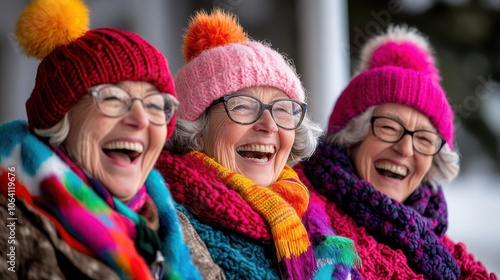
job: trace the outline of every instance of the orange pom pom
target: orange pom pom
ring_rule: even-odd
[[[17,21],[16,32],[17,39],[19,44],[27,55],[42,59],[59,46],[66,45],[85,34],[88,29],[89,16],[87,8],[81,0],[33,0],[31,4],[25,9]]]
[[[184,44],[182,48],[185,60],[189,62],[189,61],[197,56],[203,51],[214,47],[221,46],[232,43],[237,43],[244,42],[248,40],[247,34],[243,30],[242,26],[238,22],[235,16],[220,9],[214,9],[210,15],[203,11],[198,12],[191,20],[184,36]]]

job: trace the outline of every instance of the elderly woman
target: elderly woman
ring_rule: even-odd
[[[175,80],[181,106],[175,134],[160,157],[157,165],[168,183],[174,199],[178,202],[208,248],[212,257],[228,279],[326,279],[346,279],[358,257],[351,240],[336,236],[328,224],[326,215],[315,201],[311,200],[308,192],[295,173],[286,163],[297,161],[312,154],[321,131],[307,116],[303,89],[295,71],[283,56],[262,43],[249,40],[234,16],[217,9],[209,14],[201,11],[195,15],[186,31],[183,49],[188,63],[179,70]],[[354,270],[352,279],[360,275]]]
[[[0,211],[3,222],[8,221],[10,228],[1,227],[2,279],[171,279],[176,276],[185,279],[197,279],[201,278],[191,261],[187,246],[183,243],[180,224],[170,195],[160,174],[152,169],[165,143],[174,130],[173,117],[178,104],[167,62],[161,53],[138,35],[125,31],[109,28],[87,30],[88,17],[86,7],[79,1],[42,0],[32,2],[18,19],[17,37],[26,54],[43,58],[39,66],[33,91],[26,104],[28,121],[13,121],[0,125],[0,146],[1,182]]]
[[[456,177],[459,169],[459,157],[453,146],[453,112],[439,83],[440,79],[427,41],[417,30],[403,26],[389,28],[387,33],[371,39],[362,50],[360,69],[340,96],[332,112],[326,137],[309,160],[293,166],[308,187],[312,196],[324,201],[326,211],[337,233],[354,240],[362,261],[360,272],[365,279],[497,279],[493,274],[488,274],[484,266],[466,251],[465,245],[453,242],[446,236],[447,222],[447,207],[440,184]]]

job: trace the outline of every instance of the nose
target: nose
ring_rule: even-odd
[[[401,140],[396,143],[393,144],[392,148],[397,152],[403,156],[406,157],[413,156],[414,153],[413,148],[413,144],[412,142],[413,140],[411,135],[405,135]]]
[[[271,114],[269,110],[264,110],[262,114],[256,123],[255,122],[254,128],[259,131],[264,131],[268,133],[273,133],[278,131],[278,127]]]
[[[130,110],[125,114],[123,120],[126,124],[137,128],[138,129],[142,129],[148,126],[149,124],[149,119],[147,113],[144,108],[142,102],[139,100],[133,100],[131,106]],[[134,102],[134,101],[138,101],[139,102]]]

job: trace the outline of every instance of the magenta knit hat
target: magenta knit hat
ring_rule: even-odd
[[[446,141],[449,146],[453,148],[454,125],[453,124],[454,114],[445,94],[440,85],[440,77],[427,39],[415,29],[402,26],[391,26],[386,33],[373,38],[363,47],[361,55],[361,63],[358,71],[339,97],[335,105],[328,124],[328,133],[336,133],[345,127],[351,119],[361,114],[371,106],[387,103],[402,104],[414,108],[428,117],[439,133]]]
[[[210,14],[199,12],[192,19],[184,37],[184,43],[183,50],[188,63],[181,68],[175,78],[176,88],[180,103],[179,117],[192,121],[196,120],[214,101],[223,96],[231,94],[242,88],[257,86],[265,86],[277,88],[285,93],[292,99],[304,102],[305,97],[304,90],[293,66],[279,53],[262,43],[249,40],[234,16],[217,9]]]
[[[17,33],[18,41],[27,54],[42,59],[38,67],[34,89],[26,104],[28,123],[31,129],[47,129],[58,123],[63,117],[80,99],[90,88],[100,84],[112,84],[124,81],[143,81],[151,83],[161,92],[176,96],[173,79],[170,73],[167,60],[157,49],[135,33],[111,28],[104,28],[87,31],[88,17],[88,11],[82,2],[78,0],[67,1],[53,0],[34,0],[25,10],[19,19],[17,25]],[[175,127],[175,118],[167,125],[168,131],[167,139],[172,134]]]

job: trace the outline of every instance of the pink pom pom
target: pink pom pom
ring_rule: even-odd
[[[388,42],[378,47],[373,53],[369,65],[369,69],[386,66],[394,66],[417,71],[429,76],[434,82],[439,83],[441,79],[438,70],[436,69],[432,55],[426,50],[424,50],[419,46],[412,42],[404,41],[402,42]]]

